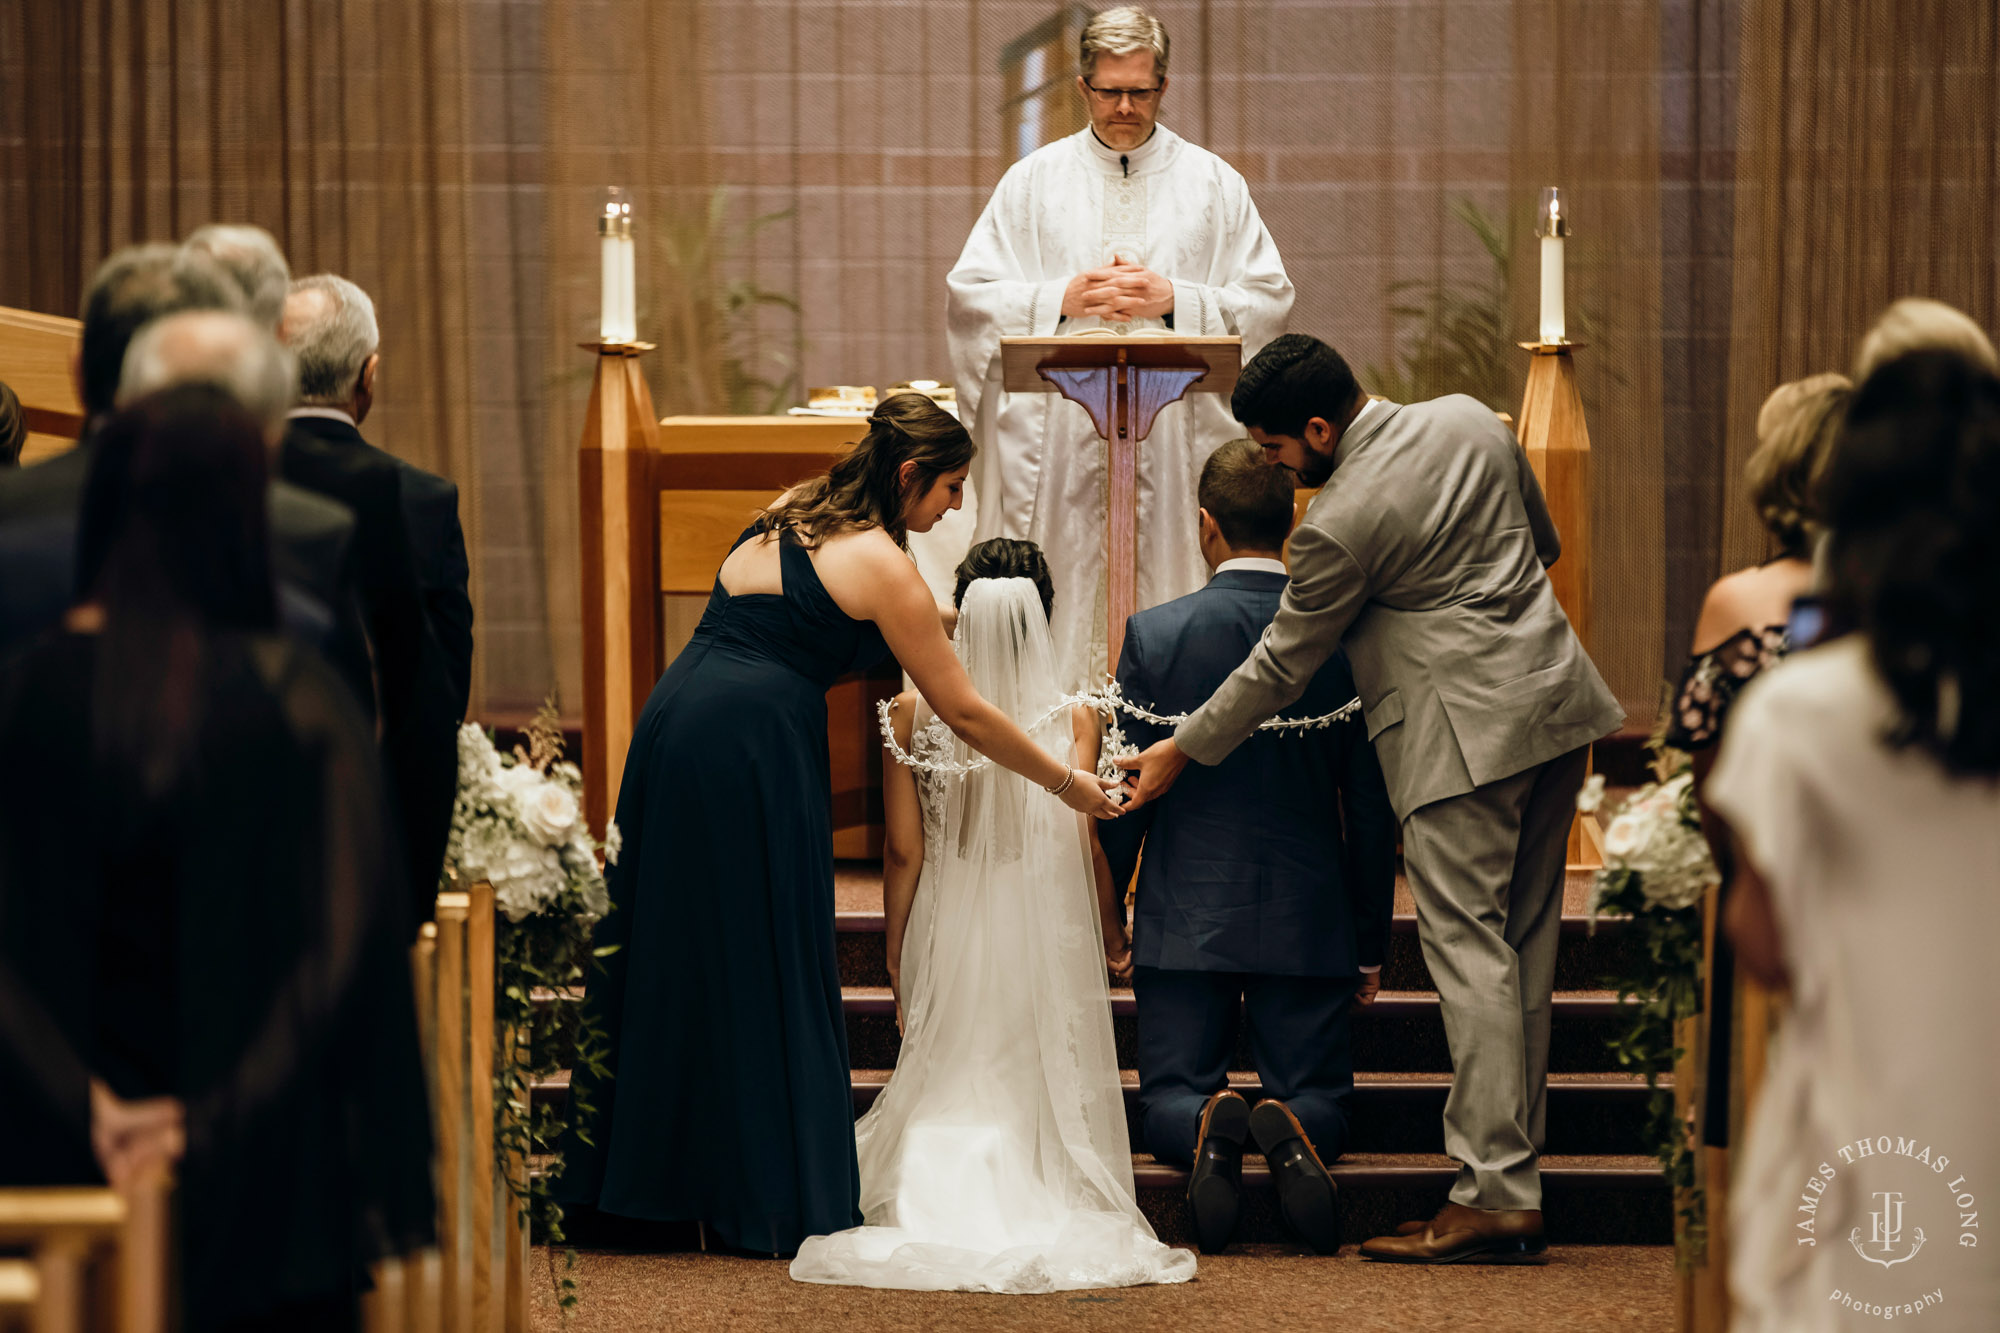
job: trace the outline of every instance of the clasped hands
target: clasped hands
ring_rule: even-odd
[[[1170,281],[1141,265],[1115,255],[1112,264],[1079,273],[1072,278],[1064,294],[1060,314],[1072,318],[1096,317],[1111,323],[1125,323],[1140,318],[1159,318],[1174,310],[1174,291]]]

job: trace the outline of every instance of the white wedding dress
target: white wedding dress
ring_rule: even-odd
[[[1196,1275],[1194,1254],[1162,1245],[1137,1206],[1086,835],[1078,816],[1039,788],[995,764],[959,775],[916,769],[925,829],[924,863],[904,946],[905,1034],[892,1080],[856,1128],[864,1226],[803,1242],[790,1271],[800,1281],[907,1289],[1030,1293],[1186,1281]],[[1071,724],[1056,684],[1052,640],[1039,596],[1029,579],[974,581],[961,608],[957,648],[975,687],[1056,755],[1072,752]],[[911,750],[921,760],[967,763],[979,758],[920,710]]]

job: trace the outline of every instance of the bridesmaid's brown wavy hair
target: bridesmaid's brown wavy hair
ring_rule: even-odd
[[[881,527],[901,545],[907,540],[905,511],[912,498],[925,495],[940,477],[969,465],[976,450],[969,433],[959,421],[923,393],[905,392],[884,399],[869,419],[869,430],[853,449],[825,474],[801,483],[763,514],[766,527],[792,529],[809,550],[838,533]],[[916,471],[906,486],[898,477],[905,462],[916,462]]]

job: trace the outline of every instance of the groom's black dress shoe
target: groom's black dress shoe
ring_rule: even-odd
[[[1230,1241],[1239,1219],[1241,1157],[1252,1119],[1249,1105],[1240,1094],[1227,1089],[1212,1096],[1202,1110],[1187,1198],[1198,1245],[1204,1254],[1220,1253]]]
[[[1291,1231],[1319,1254],[1335,1254],[1340,1246],[1340,1236],[1337,1187],[1292,1111],[1283,1102],[1273,1099],[1260,1102],[1251,1113],[1250,1129],[1265,1156],[1278,1197],[1280,1214]]]

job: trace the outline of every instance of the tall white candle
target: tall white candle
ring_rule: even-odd
[[[626,341],[621,335],[621,311],[620,278],[622,267],[619,255],[620,239],[612,233],[600,236],[601,264],[601,289],[600,340],[608,344]]]
[[[621,189],[612,186],[607,191],[598,222],[601,268],[600,299],[600,341],[607,344],[626,344],[636,340],[635,283],[630,205]]]
[[[1541,277],[1539,323],[1539,340],[1545,344],[1566,342],[1564,258],[1564,240],[1570,229],[1566,203],[1558,187],[1545,187],[1541,193],[1536,222],[1536,233],[1541,239]]]
[[[626,232],[619,238],[620,287],[620,327],[626,342],[636,341],[636,282],[635,241],[630,233],[628,216]]]
[[[1565,340],[1564,241],[1560,235],[1541,237],[1541,276],[1539,325],[1541,342],[1556,343]]]

